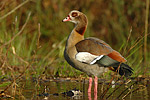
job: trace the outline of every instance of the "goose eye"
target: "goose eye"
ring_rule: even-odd
[[[77,12],[73,12],[71,16],[73,17],[77,17],[78,15],[78,13]]]

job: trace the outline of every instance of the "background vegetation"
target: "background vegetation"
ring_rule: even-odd
[[[150,47],[149,45],[150,41],[149,30],[150,25],[146,18],[150,18],[150,15],[146,14],[146,0],[31,0],[2,0],[0,3],[0,79],[3,80],[8,80],[6,79],[14,80],[21,76],[26,79],[35,78],[39,77],[44,79],[58,77],[78,77],[85,76],[85,74],[78,71],[68,65],[63,56],[63,52],[65,47],[65,42],[69,34],[74,26],[72,23],[62,23],[62,19],[66,17],[70,11],[75,9],[81,11],[87,15],[89,22],[88,27],[86,31],[85,37],[93,36],[101,39],[105,41],[112,46],[112,48],[120,52],[128,61],[127,63],[134,69],[134,76],[142,75],[147,76],[149,75],[150,67],[149,68],[150,62]],[[145,42],[148,46],[144,46],[144,40],[145,36],[147,39]],[[146,32],[149,35],[145,35],[145,31],[146,27],[149,29]],[[148,52],[146,53],[144,59],[144,52]]]

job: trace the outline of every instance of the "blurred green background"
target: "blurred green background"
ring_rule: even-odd
[[[143,75],[149,75],[150,67],[149,68],[150,62],[150,49],[149,42],[150,44],[150,39],[149,35],[145,36],[145,21],[146,16],[150,17],[149,15],[146,15],[146,0],[34,0],[30,1],[20,0],[1,0],[0,5],[0,79],[14,77],[19,75],[25,71],[24,78],[37,77],[47,78],[62,77],[78,77],[87,76],[79,71],[78,71],[71,67],[67,63],[64,59],[63,54],[67,37],[72,30],[74,26],[74,24],[68,22],[63,24],[62,19],[66,17],[71,10],[79,10],[86,14],[89,20],[88,27],[85,34],[85,37],[93,36],[101,39],[110,44],[112,48],[118,51],[128,60],[127,64],[129,64],[134,70],[134,76]],[[147,41],[146,44],[147,54],[144,53],[144,38],[147,37]],[[11,11],[13,12],[4,18],[4,16],[10,12]],[[20,5],[21,5],[18,9],[14,9]],[[18,34],[22,28],[23,29],[21,33]],[[147,59],[144,58],[144,55],[146,55]],[[150,28],[150,24],[148,24],[148,28]],[[25,20],[29,17],[28,21]],[[25,27],[22,26],[26,23]],[[31,11],[31,17],[29,15]],[[22,5],[21,4],[27,2]]]

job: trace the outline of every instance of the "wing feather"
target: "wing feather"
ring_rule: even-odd
[[[75,45],[77,51],[80,52],[88,52],[92,54],[97,56],[102,55],[107,55],[113,51],[113,49],[109,46],[107,45],[103,42],[97,41],[96,39],[90,38],[86,38],[88,39],[85,39],[79,42]]]
[[[118,61],[119,62],[126,62],[126,59],[118,52],[112,49],[108,44],[101,40],[96,38],[90,37],[91,38],[87,38],[79,42],[75,45],[77,52],[86,52],[96,56],[105,55],[106,55],[113,59],[114,60]]]

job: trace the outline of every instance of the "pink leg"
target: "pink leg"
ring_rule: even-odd
[[[88,91],[88,100],[92,100],[91,95],[90,91],[89,93]]]
[[[92,81],[92,77],[89,77],[89,82],[88,93],[91,93]]]
[[[94,100],[97,100],[97,93],[94,93]]]
[[[94,83],[94,93],[98,94],[97,93],[97,88],[98,82],[98,78],[99,77],[95,76]]]

